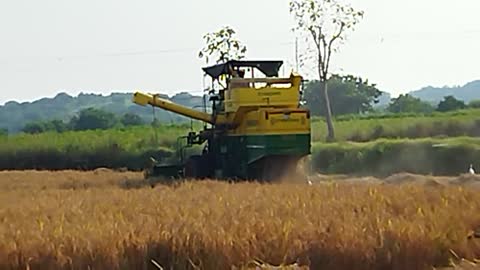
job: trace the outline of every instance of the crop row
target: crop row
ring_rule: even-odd
[[[0,172],[0,186],[10,185],[9,189],[0,191],[1,216],[0,221],[0,269],[22,269],[157,269],[152,262],[157,263],[166,269],[240,269],[255,260],[273,265],[290,265],[295,263],[314,269],[429,269],[433,266],[446,266],[454,255],[471,260],[480,256],[478,241],[470,237],[479,225],[480,195],[478,191],[457,187],[438,187],[415,185],[382,185],[359,183],[316,184],[312,186],[301,184],[260,185],[251,183],[235,184],[208,182],[182,184],[174,187],[128,189],[111,186],[83,187],[79,186],[70,188],[60,182],[69,180],[97,182],[115,181],[114,177],[101,173],[97,174],[87,173],[79,179],[77,173]],[[60,184],[59,188],[53,187],[50,182]]]

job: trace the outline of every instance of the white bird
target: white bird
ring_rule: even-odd
[[[308,185],[313,185],[313,183],[309,178],[307,181]]]
[[[473,168],[473,166],[474,165],[470,164],[469,173],[473,175],[475,174],[475,172]]]

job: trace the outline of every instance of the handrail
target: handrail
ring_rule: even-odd
[[[233,78],[229,81],[232,83],[260,83],[279,84],[284,84],[293,83],[291,78]]]

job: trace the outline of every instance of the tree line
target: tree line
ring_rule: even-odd
[[[92,130],[99,129],[108,129],[122,127],[136,126],[146,124],[139,115],[132,113],[126,113],[120,116],[107,111],[92,107],[92,108],[83,109],[76,115],[67,122],[56,119],[44,121],[36,121],[27,123],[23,128],[22,131],[26,133],[33,134],[41,133],[51,131],[59,132],[72,131]]]
[[[430,113],[435,111],[440,112],[445,112],[458,110],[470,108],[480,108],[480,100],[474,100],[467,104],[463,101],[458,99],[451,95],[445,96],[443,100],[436,106],[430,103],[424,101],[419,98],[414,97],[408,94],[404,94],[392,100],[387,109],[390,113]]]
[[[457,99],[453,96],[445,96],[443,100],[436,105],[422,100],[408,94],[403,94],[395,98],[391,99],[390,103],[384,108],[376,108],[374,105],[378,103],[382,92],[367,80],[351,75],[344,76],[336,75],[332,75],[328,81],[328,86],[330,90],[330,96],[331,112],[333,116],[337,116],[353,114],[382,113],[380,112],[395,113],[431,113],[435,111],[440,112],[445,112],[471,108],[480,108],[480,100],[475,100],[467,104],[463,101]],[[313,116],[319,116],[324,117],[327,115],[325,97],[320,90],[322,86],[319,81],[311,81],[306,84],[304,88],[304,99]]]

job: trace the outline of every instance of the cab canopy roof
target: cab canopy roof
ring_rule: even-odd
[[[205,73],[206,73],[214,79],[216,79],[222,75],[232,75],[230,71],[235,70],[238,68],[246,68],[244,67],[256,68],[263,73],[268,77],[278,77],[279,69],[283,65],[283,61],[249,61],[231,60],[224,63],[202,68]]]

